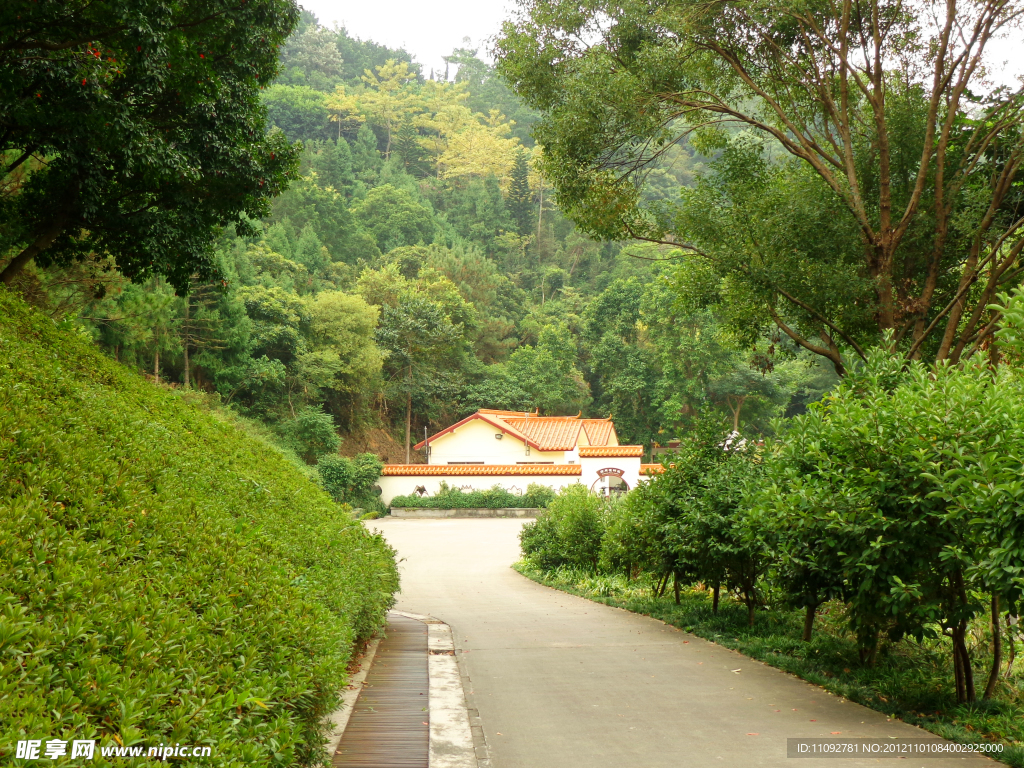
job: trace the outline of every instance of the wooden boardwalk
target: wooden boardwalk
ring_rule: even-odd
[[[392,614],[389,618],[385,639],[380,643],[374,662],[332,761],[332,766],[352,768],[428,768],[429,739],[427,626],[421,622]]]

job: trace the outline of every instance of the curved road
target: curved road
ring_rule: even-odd
[[[786,754],[786,737],[830,737],[835,731],[850,737],[927,738],[933,735],[839,698],[791,676],[654,620],[578,598],[535,584],[508,567],[519,558],[518,533],[523,521],[504,519],[421,520],[384,518],[367,524],[382,531],[401,558],[402,584],[397,610],[434,616],[450,624],[485,732],[494,768],[677,768],[693,766],[794,766]],[[811,760],[797,760],[794,768],[853,768],[894,763],[878,759]],[[994,765],[991,761],[976,759],[908,759],[894,765],[934,768]]]

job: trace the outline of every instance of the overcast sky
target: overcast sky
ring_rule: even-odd
[[[463,37],[472,39],[472,47],[480,49],[480,57],[489,61],[487,39],[498,33],[502,21],[515,5],[515,0],[444,0],[432,2],[421,0],[377,0],[373,2],[346,0],[299,0],[301,5],[316,14],[322,25],[333,26],[335,22],[346,27],[351,34],[362,39],[370,39],[393,48],[402,47],[409,51],[422,66],[426,76],[432,69],[443,71],[444,65],[442,58],[457,47],[463,47]],[[1007,85],[1024,71],[1024,32],[1016,30],[1009,39],[996,41],[990,47],[995,78]],[[1004,61],[1011,62],[1007,68],[1001,66]]]
[[[480,49],[481,58],[486,58],[487,38],[496,35],[507,10],[514,6],[514,0],[443,0],[436,2],[405,0],[378,0],[374,2],[343,0],[299,0],[301,5],[315,14],[323,25],[332,27],[335,22],[347,28],[351,35],[381,43],[393,48],[405,47],[422,66],[426,76],[432,68],[444,71],[443,57],[451,53],[454,48],[463,47],[463,37],[472,39],[472,47]]]

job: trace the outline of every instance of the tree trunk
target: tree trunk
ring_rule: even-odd
[[[976,699],[976,694],[971,663],[965,640],[967,629],[967,622],[963,622],[955,629],[953,634],[954,650],[959,658],[960,669],[962,682],[962,690],[957,690],[959,703],[973,703]]]
[[[753,585],[750,588],[744,591],[744,600],[747,606],[748,612],[748,626],[753,627],[755,622],[756,596]]]
[[[668,581],[673,572],[665,572],[656,584],[655,593],[655,597],[659,598],[663,596],[667,587]]]
[[[160,358],[158,346],[155,350],[154,369],[154,378],[155,382],[159,383],[159,362]]]
[[[190,386],[190,369],[189,348],[190,332],[189,328],[190,312],[190,297],[186,297],[185,302],[185,332],[183,342],[184,376],[184,385],[187,390]]]
[[[993,594],[991,600],[991,617],[993,637],[992,645],[993,659],[991,669],[983,696],[984,699],[989,699],[994,695],[999,676],[1000,667],[1002,659],[1002,645],[1001,631],[999,619],[1000,615],[1000,603],[998,595]]]
[[[733,431],[737,433],[739,432],[740,419],[741,410],[745,402],[747,395],[736,396],[728,395],[727,400],[728,404],[733,413]],[[734,397],[736,402],[736,407],[732,408],[732,404]]]
[[[1006,670],[1004,674],[1005,679],[1010,679],[1015,660],[1016,650],[1016,643],[1012,627],[1011,616],[1007,613],[1006,620],[1006,635],[1008,643],[1007,666]]]
[[[817,604],[813,605],[807,605],[805,609],[805,615],[803,627],[802,640],[809,643],[812,638],[813,628],[816,616]]]
[[[35,241],[12,259],[0,273],[0,282],[6,285],[11,285],[16,275],[34,258],[40,253],[50,247],[55,240],[64,230],[66,226],[66,218],[59,218],[40,234]]]
[[[407,381],[406,416],[405,433],[405,462],[407,465],[411,463],[411,397],[412,367],[410,363],[408,370]]]
[[[712,606],[714,614],[717,614],[719,609],[720,587],[720,583],[716,582],[713,589],[713,604]]]
[[[962,704],[966,699],[963,671],[963,665],[958,646],[956,642],[954,629],[953,642],[954,680],[955,693],[957,702]]]
[[[674,571],[673,575],[674,597],[676,605],[680,605],[680,582],[679,578],[678,573]]]

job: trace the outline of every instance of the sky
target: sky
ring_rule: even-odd
[[[480,58],[491,62],[491,57],[487,55],[488,39],[497,34],[503,21],[515,7],[515,0],[444,0],[432,3],[421,0],[378,0],[374,2],[346,0],[299,0],[301,5],[316,14],[322,25],[332,26],[336,23],[347,28],[351,35],[409,51],[422,66],[424,75],[429,75],[431,68],[443,72],[445,65],[442,59],[457,47],[466,47],[462,38],[469,37],[472,42],[470,47],[479,49]],[[1006,39],[993,41],[989,46],[993,80],[1010,86],[1024,71],[1024,57],[1019,54],[1024,45],[1024,31],[1016,29]]]
[[[353,36],[378,42],[392,48],[406,48],[422,66],[424,74],[428,75],[431,69],[443,71],[445,66],[443,58],[458,47],[464,47],[463,38],[470,37],[473,48],[480,48],[480,58],[490,61],[490,56],[486,55],[487,39],[497,34],[508,10],[514,7],[514,0],[444,0],[432,3],[419,0],[378,0],[374,2],[343,0],[299,0],[302,6],[315,14],[323,26],[343,25]]]

